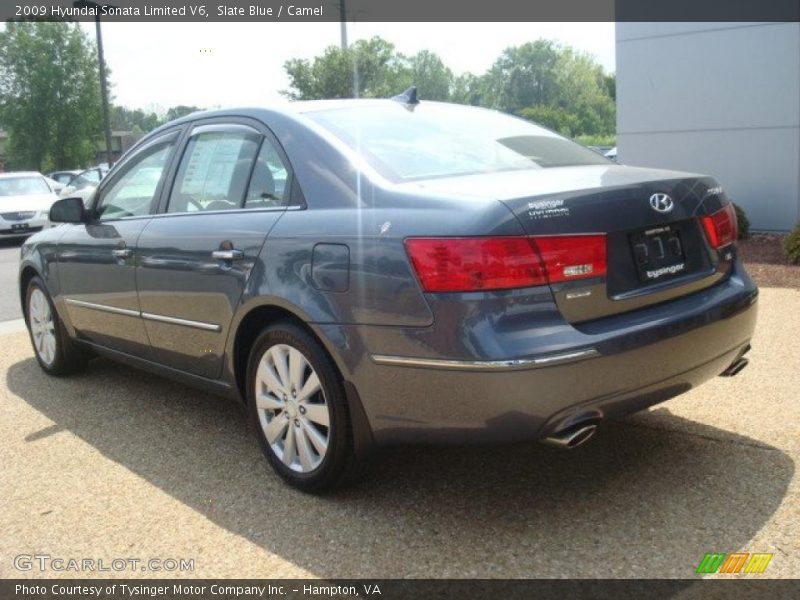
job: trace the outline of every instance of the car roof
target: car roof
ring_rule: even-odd
[[[224,117],[247,117],[263,121],[273,115],[279,115],[290,118],[300,117],[305,113],[357,107],[397,106],[398,100],[376,98],[372,99],[338,99],[295,101],[289,101],[261,106],[247,106],[197,111],[164,124],[153,130],[138,142],[136,146],[155,137],[162,132],[173,127],[201,119]],[[475,106],[424,100],[420,102],[429,105],[450,106],[461,108],[487,111],[491,109]]]
[[[19,171],[17,172],[12,172],[0,173],[0,178],[6,178],[28,176],[35,176],[44,177],[40,172],[28,171]]]

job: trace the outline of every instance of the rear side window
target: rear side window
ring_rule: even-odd
[[[609,161],[591,150],[532,123],[494,111],[470,107],[423,102],[410,109],[399,102],[307,112],[306,116],[330,131],[362,156],[379,172],[390,180],[401,181],[507,171],[596,164],[608,165]]]
[[[264,140],[253,169],[244,206],[249,209],[260,208],[269,208],[287,206],[289,198],[289,191],[288,187],[290,171],[268,138]]]
[[[181,161],[170,197],[167,212],[174,213],[231,210],[241,208],[258,147],[259,135],[242,132],[223,132],[201,132],[190,139]]]

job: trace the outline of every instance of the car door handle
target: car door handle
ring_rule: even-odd
[[[113,256],[117,258],[124,259],[129,258],[132,254],[132,250],[127,248],[119,248],[112,250]]]
[[[216,250],[212,252],[212,258],[223,261],[229,261],[240,260],[244,258],[244,252],[240,250],[234,249],[222,249],[220,250]]]

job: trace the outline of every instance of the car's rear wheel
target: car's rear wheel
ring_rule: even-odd
[[[306,331],[293,323],[276,323],[263,331],[253,344],[248,365],[248,403],[251,416],[262,450],[277,473],[290,484],[306,492],[322,492],[336,487],[345,481],[355,462],[348,408],[341,379],[334,364],[320,344]]]
[[[70,339],[59,318],[52,301],[40,277],[33,277],[28,285],[25,305],[27,322],[31,340],[36,358],[42,369],[50,375],[61,376],[71,374],[80,370],[85,367],[87,358],[85,353]]]

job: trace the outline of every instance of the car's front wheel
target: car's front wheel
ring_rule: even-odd
[[[28,285],[25,306],[27,322],[31,340],[37,360],[43,370],[49,374],[59,376],[66,375],[79,371],[85,367],[87,359],[84,351],[76,346],[62,325],[49,294],[42,281],[39,277],[33,277]]]
[[[341,379],[334,364],[320,344],[308,332],[294,324],[286,322],[274,324],[263,331],[253,345],[248,366],[248,406],[261,448],[274,469],[288,483],[306,492],[321,492],[336,487],[347,479],[355,464],[347,403]]]

